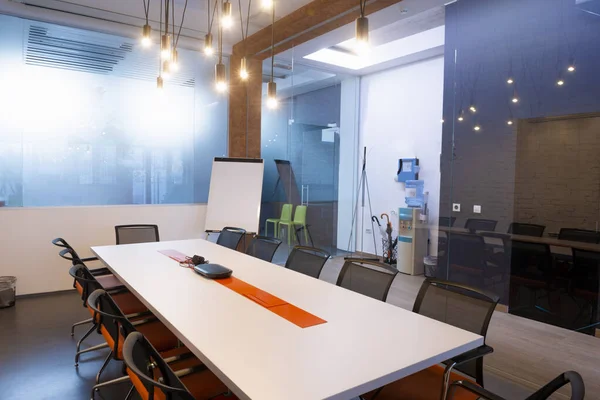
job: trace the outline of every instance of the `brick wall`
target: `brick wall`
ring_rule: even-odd
[[[517,221],[543,224],[547,226],[547,232],[558,232],[561,227],[571,227],[587,229],[595,229],[600,217],[600,117],[595,118],[569,119],[538,123],[520,122],[517,142],[514,216]]]

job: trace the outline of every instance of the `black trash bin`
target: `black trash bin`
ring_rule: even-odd
[[[5,308],[11,307],[15,305],[16,291],[16,284],[17,278],[13,276],[2,276],[0,279],[0,309]]]

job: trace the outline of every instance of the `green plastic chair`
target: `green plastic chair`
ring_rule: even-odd
[[[306,243],[308,243],[308,234],[306,222],[307,210],[307,206],[303,205],[296,206],[296,208],[293,221],[283,221],[283,220],[279,222],[279,233],[282,226],[287,226],[287,237],[288,245],[291,245],[292,235],[292,230],[294,230],[298,227],[302,227],[303,229]]]
[[[274,226],[274,236],[277,237],[279,236],[278,231],[279,233],[279,223],[282,221],[287,222],[291,222],[293,206],[292,204],[284,204],[282,207],[281,215],[279,219],[275,218],[270,218],[266,220],[265,225],[265,236],[269,237],[268,236],[268,224],[273,222]]]

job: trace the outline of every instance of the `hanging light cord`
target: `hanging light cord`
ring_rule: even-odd
[[[162,43],[162,27],[163,7],[163,0],[159,0],[160,2],[160,11],[159,16],[160,14],[159,27],[159,38],[161,45]],[[159,77],[162,76],[162,64],[161,59],[162,55],[159,53],[158,61],[159,63]],[[162,51],[162,49],[159,50]]]
[[[212,33],[212,28],[214,24],[214,21],[218,6],[218,4],[219,0],[215,0],[214,5],[212,16],[212,19],[210,16],[210,0],[209,1],[209,33]]]
[[[146,25],[150,24],[149,23],[149,14],[150,4],[150,0],[146,1],[147,0],[143,0],[145,16],[146,21]]]
[[[360,16],[362,17],[366,16],[365,15],[366,4],[367,0],[359,0],[360,4]]]
[[[175,39],[176,41],[175,34],[175,7],[174,0],[171,0],[171,8],[172,28],[172,50],[174,50],[176,46],[175,45]]]
[[[218,19],[220,20],[219,27],[218,43],[219,49],[219,64],[223,63],[222,62],[223,52],[222,45],[223,47],[223,25],[222,16]],[[223,0],[220,0],[220,5],[221,11],[223,8]]]
[[[241,26],[242,40],[244,44],[244,50],[246,47],[246,40],[248,36],[249,28],[250,13],[251,9],[252,0],[249,0],[248,5],[247,18],[246,22],[246,26],[244,29],[244,26],[242,8],[241,0],[238,0],[239,8],[240,24]]]
[[[175,48],[177,48],[179,39],[182,29],[185,19],[186,12],[188,3],[188,0],[186,0],[184,6],[181,22],[177,36],[177,38],[175,44]]]
[[[271,57],[271,82],[275,81],[274,80],[274,66],[275,46],[275,26],[274,28],[275,20],[275,6],[273,3],[272,12],[272,32]]]

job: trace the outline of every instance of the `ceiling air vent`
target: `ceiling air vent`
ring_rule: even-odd
[[[97,74],[108,75],[155,82],[158,73],[159,57],[155,52],[146,52],[132,40],[100,33],[42,23],[31,23],[28,27],[25,54],[25,63],[34,66],[54,68]],[[181,69],[168,83],[188,87],[195,87],[195,78],[192,66],[185,62],[184,51],[180,51]]]

